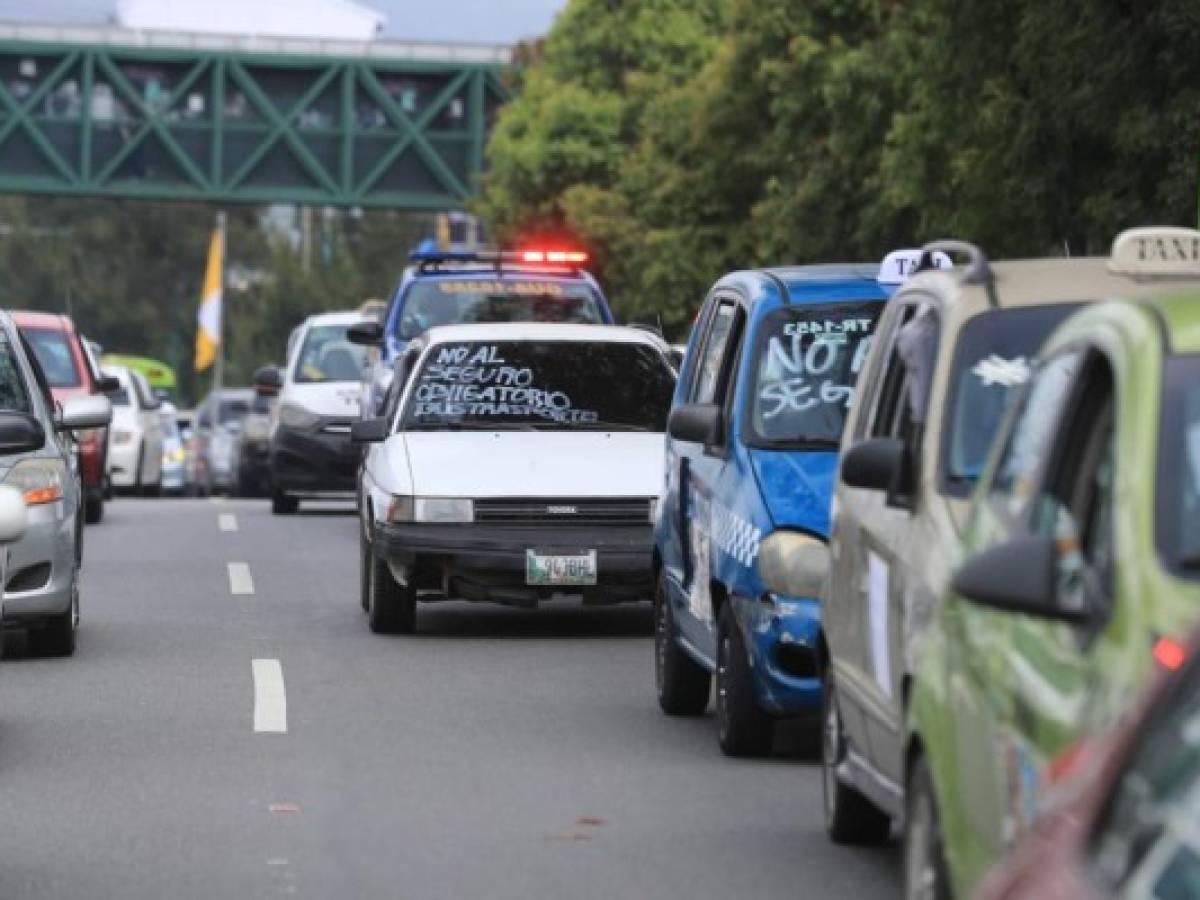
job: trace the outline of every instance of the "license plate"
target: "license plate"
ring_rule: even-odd
[[[597,558],[596,551],[592,550],[582,554],[564,555],[545,555],[529,549],[526,554],[526,581],[529,586],[578,586],[595,585],[597,581]]]

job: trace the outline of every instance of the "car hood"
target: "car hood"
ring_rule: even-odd
[[[357,382],[293,383],[289,385],[280,399],[280,403],[291,403],[299,406],[312,413],[323,417],[358,418],[360,414],[361,402],[361,384]]]
[[[749,455],[756,479],[769,514],[776,528],[801,528],[824,536],[828,536],[831,495],[837,468],[837,453],[833,451],[779,451],[751,449]]]
[[[415,495],[466,497],[562,496],[567,497],[614,496],[659,497],[663,483],[665,441],[662,433],[579,432],[408,432],[403,435]]]

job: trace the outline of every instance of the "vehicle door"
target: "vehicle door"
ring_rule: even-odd
[[[913,519],[919,514],[917,475],[921,468],[924,425],[940,337],[940,318],[935,300],[929,295],[911,293],[890,306],[881,330],[876,333],[884,368],[873,375],[870,412],[860,422],[862,439],[887,438],[903,441],[908,456],[905,471],[887,492],[840,485],[838,517],[845,536],[838,562],[839,602],[849,602],[854,610],[838,612],[836,678],[843,703],[852,707],[845,724],[851,740],[897,793],[902,779],[898,759],[902,739],[901,692],[904,661],[904,598],[913,569],[921,565]]]
[[[708,444],[674,441],[673,465],[677,467],[679,532],[682,546],[683,570],[682,574],[683,602],[676,619],[683,638],[710,659],[715,659],[715,619],[712,593],[713,563],[713,516],[714,494],[730,461],[729,443],[732,438],[728,415],[735,362],[745,328],[745,315],[738,300],[733,296],[716,295],[712,304],[698,358],[686,399],[687,404],[714,404],[725,411],[724,426],[716,443]]]

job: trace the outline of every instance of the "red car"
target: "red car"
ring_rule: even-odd
[[[42,369],[55,400],[61,402],[68,398],[103,393],[100,373],[94,369],[81,337],[70,318],[64,315],[14,310],[12,316],[21,334],[32,350]],[[79,465],[85,498],[84,511],[85,521],[93,524],[101,521],[106,487],[107,428],[82,431],[77,434]]]
[[[1156,658],[1170,672],[1113,734],[1080,746],[1062,758],[1057,779],[1063,799],[1017,845],[1006,861],[988,875],[977,896],[983,900],[1099,900],[1103,898],[1161,898],[1165,900],[1200,898],[1200,722],[1200,635],[1198,631],[1188,648],[1164,637],[1154,648]]]

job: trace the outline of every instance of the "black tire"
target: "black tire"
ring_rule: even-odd
[[[823,800],[827,833],[832,841],[839,844],[874,845],[885,843],[890,835],[891,819],[853,787],[842,782],[836,775],[836,770],[845,760],[847,749],[838,701],[832,677],[826,675],[822,721],[821,749]]]
[[[84,507],[84,516],[86,524],[97,524],[101,522],[103,518],[104,506],[104,498],[100,495],[90,495],[86,497]]]
[[[142,496],[150,498],[160,497],[162,493],[161,483],[154,483],[156,484],[147,485],[142,488]]]
[[[907,781],[905,798],[906,812],[903,845],[903,897],[907,900],[950,900],[951,892],[943,850],[943,844],[932,781],[928,768],[923,758],[918,758],[911,767]]]
[[[732,611],[731,602],[727,601],[722,607],[718,620],[717,643],[716,704],[719,746],[725,755],[737,757],[763,756],[770,753],[775,722],[759,705],[754,688],[753,675],[742,635]]]
[[[299,507],[299,499],[293,496],[287,494],[281,490],[277,489],[272,493],[272,513],[276,515],[288,515],[296,513]]]
[[[366,549],[367,556],[365,570],[368,580],[366,588],[368,622],[371,632],[378,634],[410,634],[415,630],[416,608],[416,591],[397,582],[386,562],[378,557],[368,542]]]
[[[78,595],[76,586],[73,590],[72,601],[68,609],[62,613],[48,618],[41,628],[29,632],[28,637],[29,650],[33,655],[51,657],[67,657],[73,655],[76,647],[76,636],[78,621]]]
[[[370,580],[371,551],[370,544],[360,523],[360,601],[363,612],[369,611]]]
[[[660,573],[656,586],[654,601],[655,643],[655,676],[658,701],[663,712],[672,716],[701,716],[707,708],[711,691],[711,675],[692,659],[676,642],[672,608],[666,594],[665,573]]]

